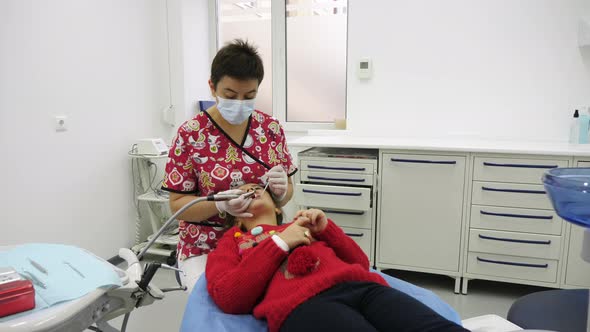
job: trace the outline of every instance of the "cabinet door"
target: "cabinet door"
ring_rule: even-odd
[[[571,227],[569,241],[569,248],[567,256],[565,284],[572,286],[581,286],[590,288],[590,264],[582,259],[581,255],[583,246],[584,228],[571,223]],[[578,167],[590,167],[590,161],[578,161],[576,165]]]
[[[382,162],[381,183],[379,242],[378,263],[452,271],[458,271],[460,251],[462,213],[465,178],[465,166],[466,158],[461,156],[412,155],[384,154]]]
[[[567,261],[566,274],[566,281],[565,279],[566,285],[587,287],[590,288],[590,264],[582,259],[581,255],[583,246],[584,227],[583,227],[572,224],[570,234],[570,242]]]

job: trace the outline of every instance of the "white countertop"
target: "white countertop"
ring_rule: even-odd
[[[378,137],[357,136],[347,133],[343,135],[308,135],[288,141],[289,147],[326,147],[359,148],[388,149],[441,151],[464,152],[501,153],[540,155],[549,155],[590,157],[590,144],[572,144],[559,142],[523,141],[499,140],[490,140],[467,138],[448,138],[440,139],[430,138],[426,139],[410,138]]]

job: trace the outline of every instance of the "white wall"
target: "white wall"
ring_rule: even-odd
[[[202,100],[212,100],[212,98],[208,84],[208,80],[210,76],[210,64],[212,59],[210,59],[209,40],[210,37],[208,15],[208,0],[182,0],[183,51],[184,59],[184,76],[185,104],[186,116],[192,118],[198,111],[197,101]]]
[[[120,247],[133,245],[135,215],[132,202],[130,162],[127,153],[134,141],[141,137],[168,136],[171,129],[161,124],[160,110],[169,103],[169,89],[165,1],[120,0],[52,0],[2,0],[0,6],[0,138],[2,186],[0,205],[0,246],[29,242],[57,242],[82,246],[104,257],[112,257]],[[59,133],[54,130],[53,115],[68,115],[68,131]]]
[[[193,117],[198,111],[198,100],[212,100],[207,81],[210,75],[209,24],[209,15],[208,0],[168,0],[168,28],[170,59],[171,87],[172,102],[175,108],[175,124],[172,136],[176,133],[176,128],[186,120]],[[168,138],[169,142],[173,137]]]
[[[384,1],[370,0],[349,0],[349,21],[347,107],[348,129],[363,134],[408,137],[454,137],[513,138],[527,140],[567,141],[569,121],[574,109],[590,105],[590,50],[577,47],[578,20],[581,16],[590,14],[590,0],[528,0],[516,1],[481,0],[477,1],[463,0],[431,1],[399,0]],[[364,82],[356,78],[356,64],[361,57],[373,58],[374,74],[371,80]]]

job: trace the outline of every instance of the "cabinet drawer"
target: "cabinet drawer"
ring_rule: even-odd
[[[320,208],[326,215],[330,219],[340,226],[345,227],[362,228],[373,229],[372,214],[372,210],[362,211],[352,211],[340,209],[330,209],[322,208],[315,206],[307,206],[307,208]]]
[[[484,181],[501,182],[529,183],[534,184],[542,184],[541,177],[546,170],[558,167],[568,167],[568,160],[562,160],[528,159],[502,158],[495,158],[475,157],[474,164],[474,180]]]
[[[344,232],[354,240],[370,259],[372,236],[372,231],[370,230],[345,227],[341,227]]]
[[[352,162],[349,160],[344,160],[340,161],[331,159],[330,161],[323,159],[301,159],[301,171],[323,171],[346,172],[356,174],[374,174],[374,165],[371,163]]]
[[[553,209],[551,203],[548,198],[543,185],[503,183],[473,181],[472,204],[512,207],[547,209]]]
[[[554,211],[545,210],[514,208],[488,206],[472,205],[471,210],[470,227],[484,229],[513,231],[557,235],[561,235],[562,226],[563,222]]]
[[[561,236],[522,233],[471,229],[469,239],[469,251],[510,255],[515,256],[555,259],[559,259],[561,248]]]
[[[324,208],[345,209],[353,211],[367,211],[371,209],[371,188],[366,188],[348,187],[310,184],[298,184],[295,189],[295,203],[302,206],[312,206],[324,209]]]
[[[301,171],[301,181],[304,182],[327,183],[347,185],[360,185],[369,186],[373,185],[373,174],[368,174],[344,172],[338,172],[306,171]]]
[[[554,260],[527,258],[504,255],[496,255],[473,252],[469,252],[467,262],[467,272],[469,273],[517,279],[526,280],[530,280],[553,283],[557,281],[558,260]]]

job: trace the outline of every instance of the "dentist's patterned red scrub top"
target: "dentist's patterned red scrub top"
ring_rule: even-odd
[[[220,128],[207,112],[201,112],[192,119],[180,126],[169,153],[162,189],[170,192],[203,196],[237,188],[246,183],[257,183],[263,185],[261,178],[272,166],[281,165],[290,177],[298,171],[288,151],[283,129],[275,118],[256,110],[249,118],[245,136],[242,142],[236,142]],[[220,214],[203,221],[179,221],[179,242],[177,248],[177,256],[179,260],[208,253],[215,248],[224,231],[223,225],[224,219]]]

